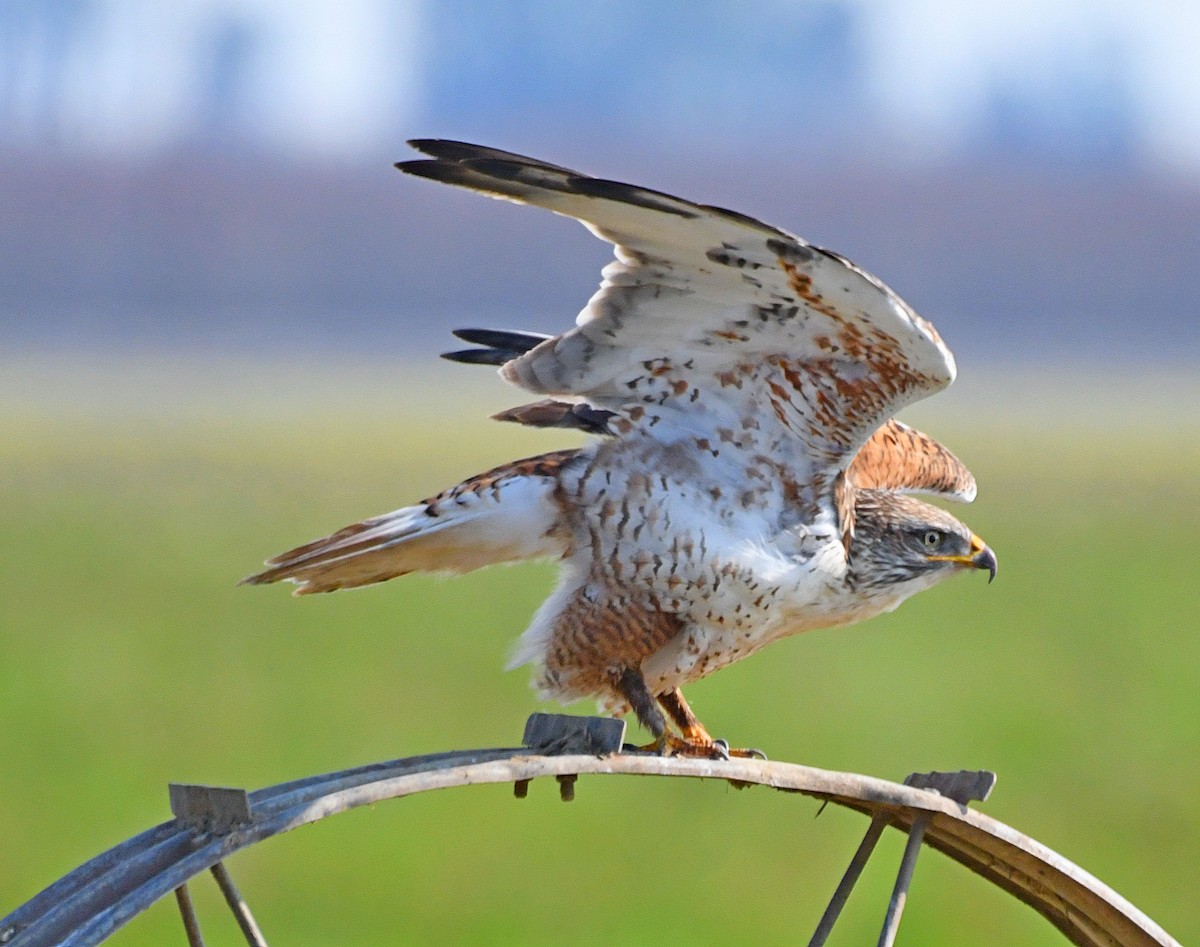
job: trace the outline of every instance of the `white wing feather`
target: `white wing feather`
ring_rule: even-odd
[[[934,329],[886,285],[846,259],[749,217],[631,185],[598,179],[521,156],[456,142],[418,141],[413,145],[434,159],[400,163],[401,170],[573,217],[615,247],[616,261],[604,268],[601,286],[578,316],[575,327],[502,366],[503,377],[533,392],[579,398],[623,415],[633,426],[656,427],[655,437],[666,440],[672,431],[709,432],[752,416],[783,427],[791,437],[776,446],[806,462],[811,474],[840,472],[876,428],[901,408],[949,385],[955,374],[954,358]]]

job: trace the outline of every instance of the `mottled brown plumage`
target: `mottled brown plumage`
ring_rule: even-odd
[[[966,502],[974,500],[977,488],[974,477],[955,455],[934,439],[894,419],[890,419],[867,440],[847,469],[848,480],[857,488],[930,493]]]

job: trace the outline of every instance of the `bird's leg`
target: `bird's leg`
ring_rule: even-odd
[[[664,702],[662,695],[656,700],[649,690],[641,671],[635,668],[625,668],[613,674],[614,688],[627,700],[640,723],[654,736],[654,742],[638,749],[654,751],[664,756],[679,755],[710,757],[721,759],[729,758],[723,748],[711,740],[690,710],[677,690],[678,700]],[[685,732],[682,738],[671,732],[660,708],[660,702]],[[705,742],[700,742],[701,733]]]
[[[737,757],[767,759],[761,750],[750,748],[729,748],[724,740],[714,740],[692,711],[679,688],[669,691],[658,695],[657,700],[680,729],[684,741],[694,747],[692,755],[702,755],[717,758]]]
[[[614,669],[611,674],[614,688],[629,704],[639,723],[655,737],[655,743],[639,749],[656,749],[662,753],[671,737],[665,718],[646,685],[644,677],[639,669],[626,667],[619,670]]]
[[[690,708],[679,688],[657,695],[658,702],[679,728],[683,739],[695,745],[705,747],[712,746],[715,742]]]

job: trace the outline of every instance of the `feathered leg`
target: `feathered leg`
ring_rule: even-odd
[[[657,700],[678,727],[684,739],[689,742],[702,746],[712,745],[714,741],[689,706],[678,687],[672,690],[658,695]]]
[[[633,668],[625,668],[613,675],[614,687],[628,702],[637,719],[655,738],[653,746],[661,751],[665,746],[665,742],[671,736],[665,719],[649,690],[640,670]]]
[[[709,755],[719,759],[723,756],[766,759],[765,754],[760,750],[753,748],[729,748],[724,740],[712,738],[691,709],[679,688],[658,695],[657,700],[680,729],[684,741],[699,749],[710,747]]]
[[[654,751],[665,756],[677,755],[727,759],[729,755],[723,745],[713,741],[691,712],[678,689],[656,698],[650,693],[640,669],[625,668],[613,677],[613,686],[629,703],[637,719],[655,737],[654,742],[640,749]],[[659,704],[666,708],[683,732],[682,737],[671,732]],[[672,695],[678,695],[678,701],[673,700]]]

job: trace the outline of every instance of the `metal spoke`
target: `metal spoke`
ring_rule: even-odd
[[[204,947],[204,942],[189,892],[186,883],[176,888],[174,892],[181,915],[189,947]]]
[[[236,888],[223,862],[217,862],[210,869],[238,923],[247,942],[252,947],[269,947],[248,906]]]
[[[809,943],[809,947],[823,947],[865,865],[877,844],[889,820],[883,815],[876,815],[872,820],[865,835],[832,897]]]
[[[922,812],[916,816],[909,833],[908,839],[877,947],[890,947],[894,944],[909,888],[925,832],[932,817],[932,813]]]

